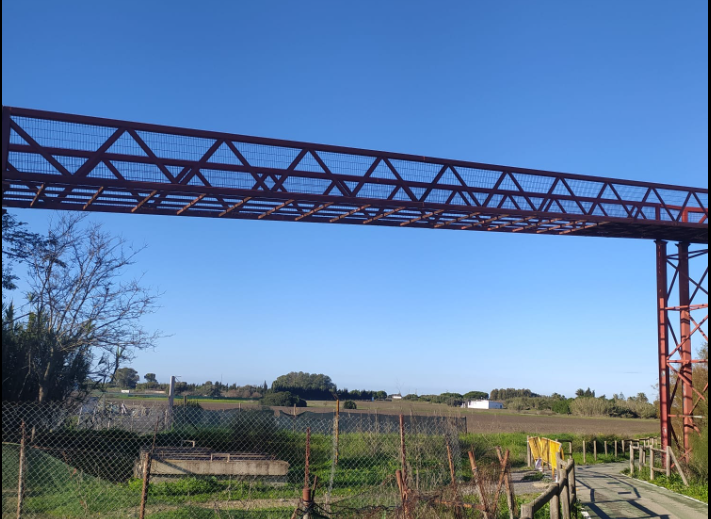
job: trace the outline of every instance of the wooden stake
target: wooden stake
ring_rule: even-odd
[[[676,457],[672,449],[670,447],[669,452],[669,453],[676,468],[679,473],[682,480],[685,486],[689,486],[688,480],[687,479],[684,473],[682,468],[678,462]]]
[[[586,464],[586,442],[587,441],[583,440],[583,464]]]
[[[25,473],[25,460],[26,438],[26,428],[24,420],[21,423],[21,436],[19,458],[18,478],[17,519],[21,519],[24,499]]]
[[[474,455],[472,451],[468,452],[472,472],[479,489],[481,500],[485,510],[482,512],[485,519],[489,519],[489,506],[488,501],[482,479],[480,475],[476,464]]]
[[[456,493],[456,477],[451,448],[448,441],[446,439],[446,446],[448,457],[449,467],[450,471],[451,483],[453,489]]]
[[[501,447],[497,446],[496,448],[497,456],[502,466],[502,471],[505,471],[505,483],[507,503],[509,510],[509,515],[510,519],[515,519],[517,516],[517,504],[514,493],[510,470],[508,463],[504,464],[504,460],[505,456],[502,453]],[[507,455],[510,454],[507,449]]]
[[[145,455],[143,473],[143,482],[141,500],[139,514],[139,519],[145,519],[145,510],[147,502],[147,494],[149,486],[150,477],[151,461],[151,451],[147,451]]]
[[[672,448],[668,445],[667,444],[666,451],[666,456],[664,456],[665,472],[666,477],[669,478],[671,473],[671,461],[669,452]]]

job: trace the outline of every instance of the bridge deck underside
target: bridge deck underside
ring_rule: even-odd
[[[175,128],[38,111],[3,108],[3,206],[128,213],[313,222],[554,235],[573,235],[656,239],[708,243],[708,190],[549,172],[365,150]]]

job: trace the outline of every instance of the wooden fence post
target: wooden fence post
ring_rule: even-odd
[[[562,457],[559,452],[556,455],[556,462],[560,477],[562,511],[563,519],[570,519],[570,498],[569,481],[567,468],[562,459]]]
[[[670,447],[668,444],[666,448],[665,465],[665,474],[667,478],[669,478],[671,473],[671,463],[669,451],[670,451]]]
[[[649,465],[650,471],[650,480],[654,480],[655,476],[654,467],[654,447],[650,447]]]
[[[532,454],[530,445],[529,440],[530,437],[527,436],[526,440],[527,454],[527,466],[530,468],[532,465]]]
[[[606,457],[608,454],[608,444],[607,440],[604,440],[604,453]]]
[[[684,473],[682,468],[678,462],[674,453],[672,449],[668,449],[673,462],[676,467],[683,482],[685,486],[689,486],[688,480],[687,479]]]
[[[583,464],[586,464],[586,442],[587,441],[583,440]]]
[[[144,465],[143,482],[141,498],[139,513],[139,518],[144,519],[145,515],[145,510],[147,502],[147,495],[149,487],[150,478],[151,462],[151,452],[147,451],[145,454]]]
[[[639,462],[638,461],[639,470],[641,471],[644,465],[644,449],[643,445],[639,445],[637,448],[638,452],[638,456]]]
[[[594,460],[596,463],[597,459],[597,442],[595,438],[593,441],[593,450]]]
[[[553,496],[550,501],[550,519],[560,519],[560,487],[557,492]]]
[[[630,443],[629,447],[630,453],[629,457],[630,463],[630,475],[634,475],[634,446]]]
[[[618,456],[618,442],[619,441],[615,440],[614,445],[614,455],[616,459]]]

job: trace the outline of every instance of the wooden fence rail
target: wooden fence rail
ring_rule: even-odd
[[[558,452],[557,457],[557,465],[559,468],[557,482],[549,485],[543,493],[531,502],[521,506],[521,519],[533,519],[534,514],[541,509],[548,503],[550,503],[550,519],[571,519],[571,512],[577,499],[575,483],[575,464],[572,458],[564,462]]]
[[[684,485],[688,486],[688,480],[673,451],[668,445],[666,449],[655,448],[653,442],[645,442],[635,445],[630,443],[629,447],[630,451],[630,473],[633,474],[637,470],[641,472],[647,467],[649,471],[650,480],[654,480],[656,472],[663,472],[668,477],[670,476],[672,467],[676,469],[680,476]],[[655,460],[660,459],[660,466],[655,466]],[[637,463],[635,468],[635,451],[637,451]],[[657,453],[659,457],[655,456]]]

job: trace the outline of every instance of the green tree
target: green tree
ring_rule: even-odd
[[[272,392],[267,394],[261,399],[260,403],[265,406],[302,407],[306,407],[306,402],[297,396],[289,392]]]
[[[323,374],[311,374],[303,372],[292,372],[278,377],[272,384],[272,391],[278,392],[282,392],[286,391],[305,399],[331,399],[337,389],[336,385],[332,382],[331,378]]]
[[[123,276],[126,269],[134,263],[138,249],[128,252],[124,241],[105,233],[99,225],[85,224],[83,216],[62,215],[52,223],[43,246],[29,251],[24,260],[28,266],[29,306],[38,323],[46,327],[45,337],[54,338],[43,345],[47,348],[47,363],[36,380],[39,385],[37,400],[41,402],[55,399],[49,392],[53,382],[61,373],[63,359],[76,359],[80,354],[91,366],[91,375],[94,379],[113,381],[120,366],[130,361],[137,351],[154,346],[159,334],[145,332],[140,323],[142,317],[154,309],[157,296],[141,286],[136,280],[125,280]]]
[[[123,368],[119,368],[116,372],[114,379],[117,386],[122,388],[133,389],[135,388],[140,378],[137,371],[132,368],[125,367]]]
[[[485,392],[479,391],[470,391],[461,396],[465,400],[485,400],[489,399],[489,394]]]
[[[62,342],[63,338],[52,330],[44,315],[31,313],[26,320],[19,320],[15,318],[13,305],[3,306],[2,319],[2,401],[62,401],[74,397],[79,398],[85,394],[90,369],[91,355],[88,346],[65,348]]]
[[[26,230],[26,224],[18,221],[14,215],[6,212],[2,216],[2,280],[3,300],[7,292],[16,288],[15,282],[19,279],[13,272],[13,267],[18,263],[26,262],[35,251],[42,250],[48,245],[47,241],[38,234]]]
[[[355,401],[351,400],[346,400],[343,405],[343,408],[349,410],[353,410],[357,409],[357,406]]]
[[[159,384],[158,383],[155,373],[145,373],[144,378],[148,384],[155,385]]]

